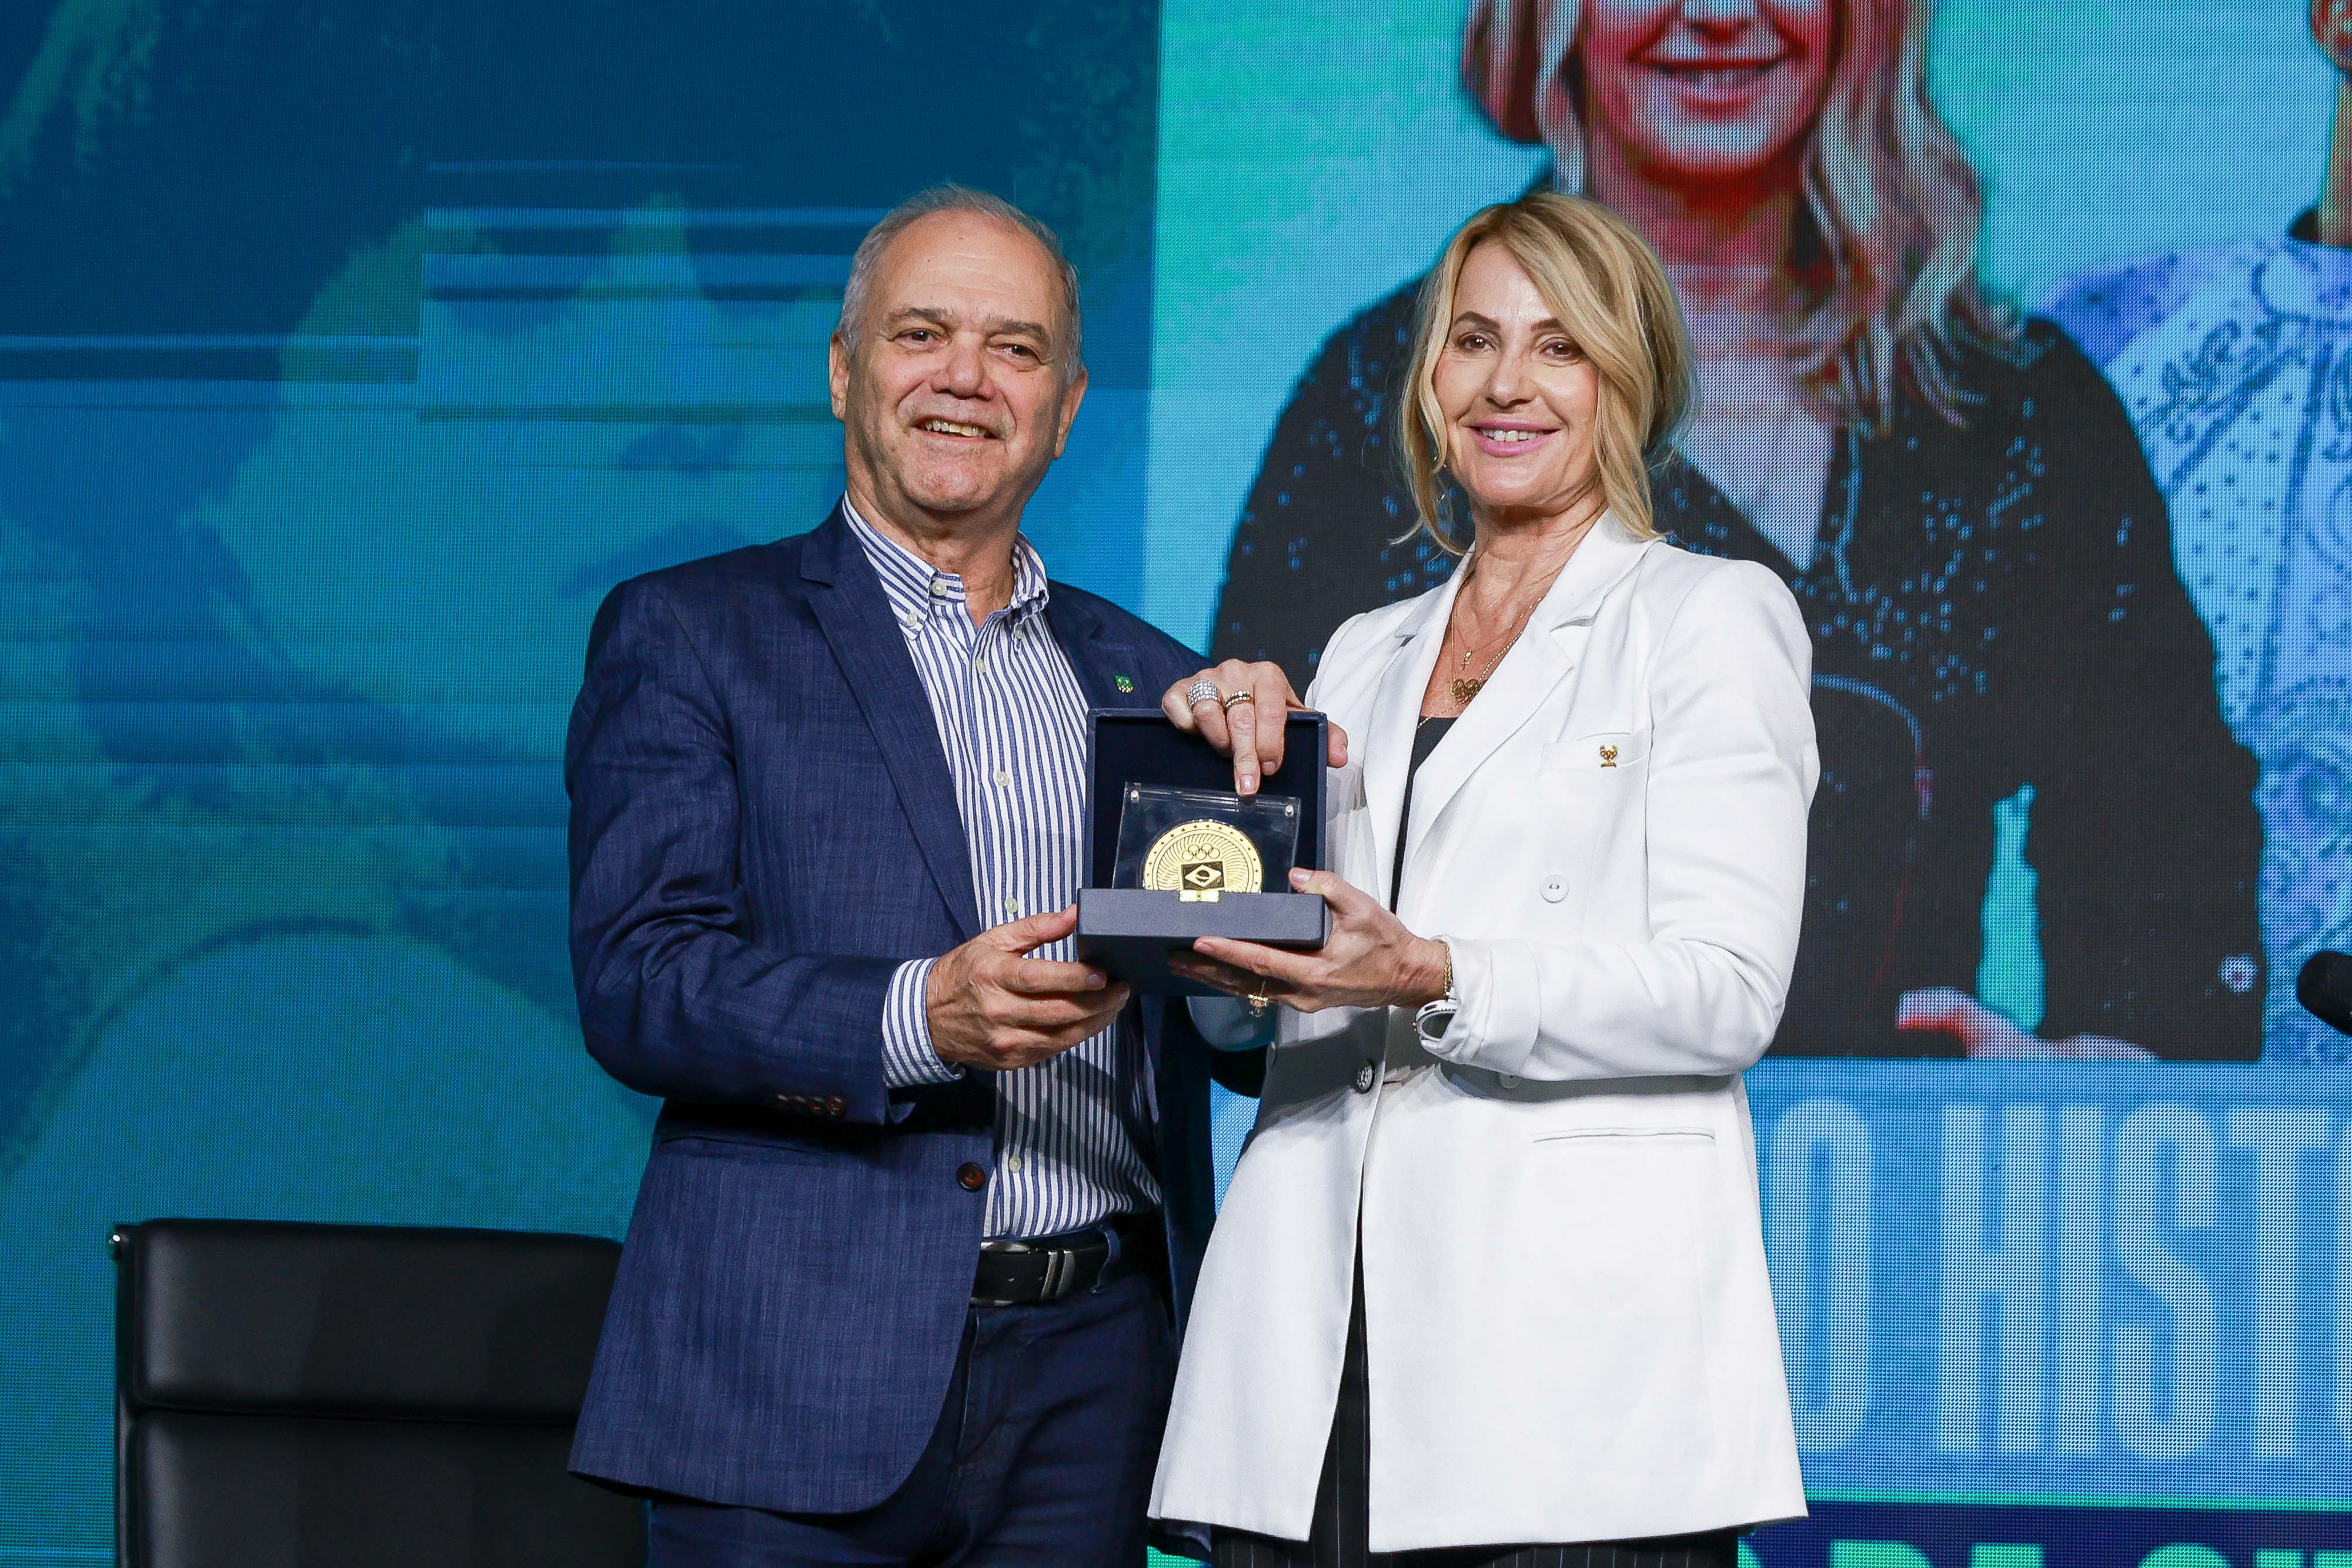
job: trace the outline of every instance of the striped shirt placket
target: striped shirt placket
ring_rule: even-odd
[[[1066,906],[1081,882],[1084,850],[1085,695],[1045,616],[1048,588],[1040,558],[1024,538],[1017,542],[1013,601],[975,627],[960,579],[940,572],[876,530],[845,502],[845,516],[877,572],[928,695],[950,768],[970,849],[974,894],[984,925]],[[1159,1205],[1158,1188],[1141,1152],[1150,1129],[1147,1057],[1138,1033],[1127,1019],[1045,1062],[997,1075],[996,1155],[988,1187],[985,1234],[991,1239],[1049,1236]],[[886,1079],[893,1088],[949,1081],[960,1074],[931,1050],[923,999],[931,959],[904,963],[894,977],[882,1023]],[[1039,957],[1069,959],[1074,945],[1067,939],[1036,950]]]

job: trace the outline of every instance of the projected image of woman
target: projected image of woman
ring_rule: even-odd
[[[2166,514],[2125,413],[2093,366],[2046,321],[2012,319],[1980,292],[1972,269],[1980,204],[1975,176],[1926,95],[1923,0],[1475,0],[1465,32],[1464,80],[1501,133],[1549,150],[1551,187],[1585,193],[1624,215],[1663,257],[1690,320],[1700,391],[1695,413],[1656,473],[1658,527],[1689,549],[1766,563],[1794,590],[1816,646],[1813,699],[1825,773],[1815,809],[1803,946],[1778,1052],[2251,1057],[2258,1053],[2263,974],[2254,902],[2261,846],[2251,761],[2221,721],[2209,640],[2173,570]],[[1329,630],[1350,612],[1422,591],[1451,570],[1444,551],[1402,535],[1412,510],[1389,437],[1414,284],[1348,321],[1298,381],[1237,527],[1213,631],[1216,655],[1276,661],[1303,681]],[[1979,1000],[1979,977],[2016,955],[1998,1000],[2024,1028]],[[1997,861],[2014,868],[1988,904]]]
[[[1190,1003],[1206,1038],[1235,1049],[1274,1040],[1257,1118],[1220,1212],[1192,1312],[1154,1494],[1156,1516],[1211,1525],[1220,1568],[1734,1568],[1738,1528],[1802,1514],[1805,1505],[1762,1241],[1744,1072],[1771,1041],[1797,949],[1815,758],[1807,632],[1789,589],[1757,563],[1706,559],[1656,538],[1648,465],[1689,401],[1688,353],[1670,284],[1637,235],[1597,204],[1546,192],[1480,212],[1449,243],[1417,314],[1401,431],[1422,526],[1438,525],[1440,465],[1461,487],[1470,553],[1445,585],[1351,619],[1330,639],[1307,697],[1349,735],[1353,760],[1330,779],[1326,869],[1292,879],[1329,902],[1331,936],[1312,955],[1206,939],[1178,967],[1239,998]],[[1238,789],[1251,783],[1289,696],[1278,669],[1223,664],[1168,692],[1170,716],[1232,750]]]

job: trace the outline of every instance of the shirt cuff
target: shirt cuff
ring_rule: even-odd
[[[961,1069],[940,1060],[929,1038],[926,1001],[928,978],[936,959],[927,958],[902,963],[894,973],[885,998],[882,1021],[882,1043],[886,1087],[897,1089],[953,1082],[963,1075]]]

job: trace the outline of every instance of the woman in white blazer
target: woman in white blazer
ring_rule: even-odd
[[[1750,1122],[1740,1075],[1773,1038],[1797,946],[1809,804],[1818,772],[1808,699],[1810,643],[1789,591],[1766,568],[1693,556],[1653,534],[1645,465],[1685,408],[1691,372],[1676,304],[1658,262],[1629,227],[1595,204],[1545,192],[1481,212],[1452,240],[1423,295],[1401,442],[1426,528],[1445,542],[1440,495],[1448,477],[1468,499],[1474,538],[1465,562],[1441,589],[1347,622],[1326,647],[1307,699],[1356,740],[1357,756],[1332,776],[1328,871],[1292,879],[1331,903],[1332,936],[1315,955],[1204,940],[1190,970],[1248,1003],[1195,1002],[1194,1014],[1219,1044],[1276,1042],[1258,1117],[1226,1197],[1192,1312],[1151,1506],[1155,1518],[1210,1526],[1219,1564],[1600,1564],[1607,1542],[1612,1568],[1730,1568],[1739,1529],[1805,1511],[1761,1231]],[[1169,694],[1171,716],[1234,751],[1238,789],[1254,789],[1290,690],[1275,666],[1226,664]]]

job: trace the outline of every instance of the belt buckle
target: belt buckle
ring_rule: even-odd
[[[1040,1303],[1058,1301],[1073,1292],[1076,1278],[1076,1249],[1044,1248],[1020,1240],[983,1241],[982,1251],[1020,1255],[1042,1253],[1046,1262],[1040,1294],[1034,1300]],[[971,1305],[996,1307],[1030,1303],[1028,1298],[992,1299],[972,1296]]]
[[[1050,1249],[1045,1250],[1045,1270],[1039,1299],[1041,1302],[1057,1301],[1068,1294],[1075,1281],[1075,1249]]]

